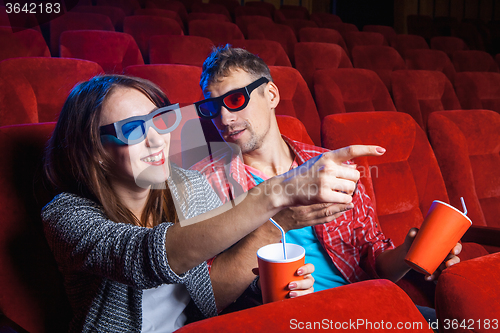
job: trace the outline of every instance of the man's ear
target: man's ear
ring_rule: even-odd
[[[266,94],[268,94],[268,100],[270,104],[271,108],[276,108],[279,103],[280,99],[279,89],[278,88],[274,83],[275,82],[269,82],[266,90]]]

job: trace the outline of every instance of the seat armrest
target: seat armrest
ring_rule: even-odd
[[[462,242],[472,242],[484,245],[500,247],[500,228],[487,227],[483,226],[476,226],[472,225],[462,238]]]

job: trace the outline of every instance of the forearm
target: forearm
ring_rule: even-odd
[[[220,311],[236,300],[252,282],[257,277],[253,274],[252,269],[258,266],[256,253],[259,248],[268,244],[279,242],[281,236],[277,229],[268,222],[256,230],[245,237],[230,249],[217,256],[213,262],[210,274],[217,306]]]
[[[391,281],[396,282],[402,278],[410,269],[410,268],[404,261],[407,252],[408,251],[401,246],[395,247],[397,248],[387,250],[381,253],[376,259],[376,269],[377,273],[380,278],[387,279]]]
[[[181,274],[192,268],[224,251],[260,226],[282,209],[282,203],[271,195],[266,195],[261,188],[261,184],[247,192],[247,194],[237,198],[233,202],[229,202],[214,210],[191,219],[186,220],[171,227],[167,234],[165,245],[170,266],[176,273]]]

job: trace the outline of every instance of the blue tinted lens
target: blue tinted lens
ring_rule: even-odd
[[[199,108],[202,115],[206,117],[213,117],[217,115],[220,109],[220,104],[214,101],[209,101],[199,105]]]
[[[122,132],[125,138],[129,140],[136,140],[144,136],[145,130],[144,125],[144,121],[136,120],[138,121],[132,121],[127,123],[122,126]]]

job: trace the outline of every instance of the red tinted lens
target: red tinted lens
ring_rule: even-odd
[[[224,103],[228,109],[235,109],[239,108],[243,106],[245,102],[245,96],[244,94],[240,92],[236,92],[225,97],[224,99]]]
[[[170,110],[158,114],[153,117],[153,123],[155,127],[159,130],[166,130],[175,123],[176,117],[176,116],[175,112],[171,112]]]

